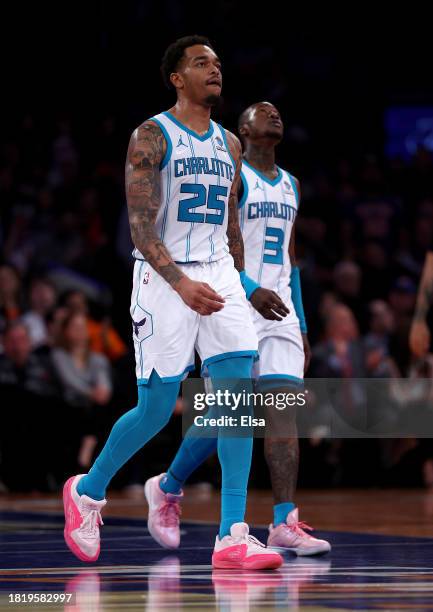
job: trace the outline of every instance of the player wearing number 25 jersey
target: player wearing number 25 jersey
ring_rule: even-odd
[[[227,379],[227,373],[249,389],[253,362],[258,343],[240,273],[244,272],[244,255],[237,210],[237,193],[241,165],[239,140],[211,120],[211,108],[218,102],[222,85],[220,60],[206,39],[194,36],[180,39],[168,47],[162,62],[163,79],[176,93],[176,103],[171,109],[146,121],[133,132],[128,149],[125,178],[130,227],[135,247],[135,263],[130,313],[135,351],[138,388],[138,405],[120,417],[114,425],[104,447],[87,474],[70,477],[64,485],[65,539],[71,551],[83,561],[93,562],[99,557],[101,512],[105,504],[105,491],[111,479],[126,461],[164,427],[173,412],[182,378],[193,365],[195,348],[213,380]],[[252,452],[252,432],[241,438],[218,436],[218,455],[222,469],[221,520],[212,561],[215,567],[242,569],[277,568],[283,561],[278,554],[259,545],[248,535],[248,525],[244,522],[247,488]],[[175,478],[160,474],[146,481],[145,492],[149,507],[148,529],[152,536],[163,546],[175,549],[179,544],[179,502],[182,496]]]

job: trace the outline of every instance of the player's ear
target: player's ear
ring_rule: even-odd
[[[244,138],[249,136],[249,128],[247,124],[243,124],[239,129],[239,132],[240,136]]]
[[[176,72],[177,73],[172,73],[170,76],[170,80],[173,85],[176,89],[183,89],[184,85],[184,83],[183,78],[181,74]]]

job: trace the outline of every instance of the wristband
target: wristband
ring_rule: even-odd
[[[247,299],[251,298],[250,297],[256,289],[260,288],[260,285],[254,281],[254,280],[247,276],[245,270],[243,270],[239,272],[241,283],[245,291]]]

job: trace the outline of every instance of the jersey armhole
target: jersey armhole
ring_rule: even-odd
[[[240,177],[241,179],[241,193],[240,197],[238,201],[238,209],[240,209],[244,206],[248,196],[248,186],[247,181],[241,169]]]
[[[297,211],[299,208],[299,195],[297,187],[296,182],[291,174],[287,172],[288,175],[294,192],[295,193],[296,205]]]
[[[153,122],[158,125],[162,132],[166,141],[166,152],[164,157],[160,163],[160,170],[164,169],[170,161],[172,150],[173,149],[171,139],[169,135],[167,130],[160,120],[153,117],[148,120]]]
[[[233,173],[237,172],[236,171],[236,164],[230,150],[227,139],[225,130],[221,125],[217,123],[216,125],[217,125],[221,133],[226,149],[232,163],[233,167]]]

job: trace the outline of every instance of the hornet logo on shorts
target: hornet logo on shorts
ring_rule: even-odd
[[[138,304],[134,309],[132,318],[133,336],[134,341],[140,342],[151,336],[153,333],[153,318],[151,314],[142,308]]]
[[[138,322],[133,321],[133,326],[135,334],[138,338],[139,334],[139,328],[144,326],[146,322],[147,318],[146,316],[145,318]]]
[[[216,149],[223,152],[226,152],[226,149],[225,149],[223,140],[218,136],[216,136],[215,139],[216,145]]]

